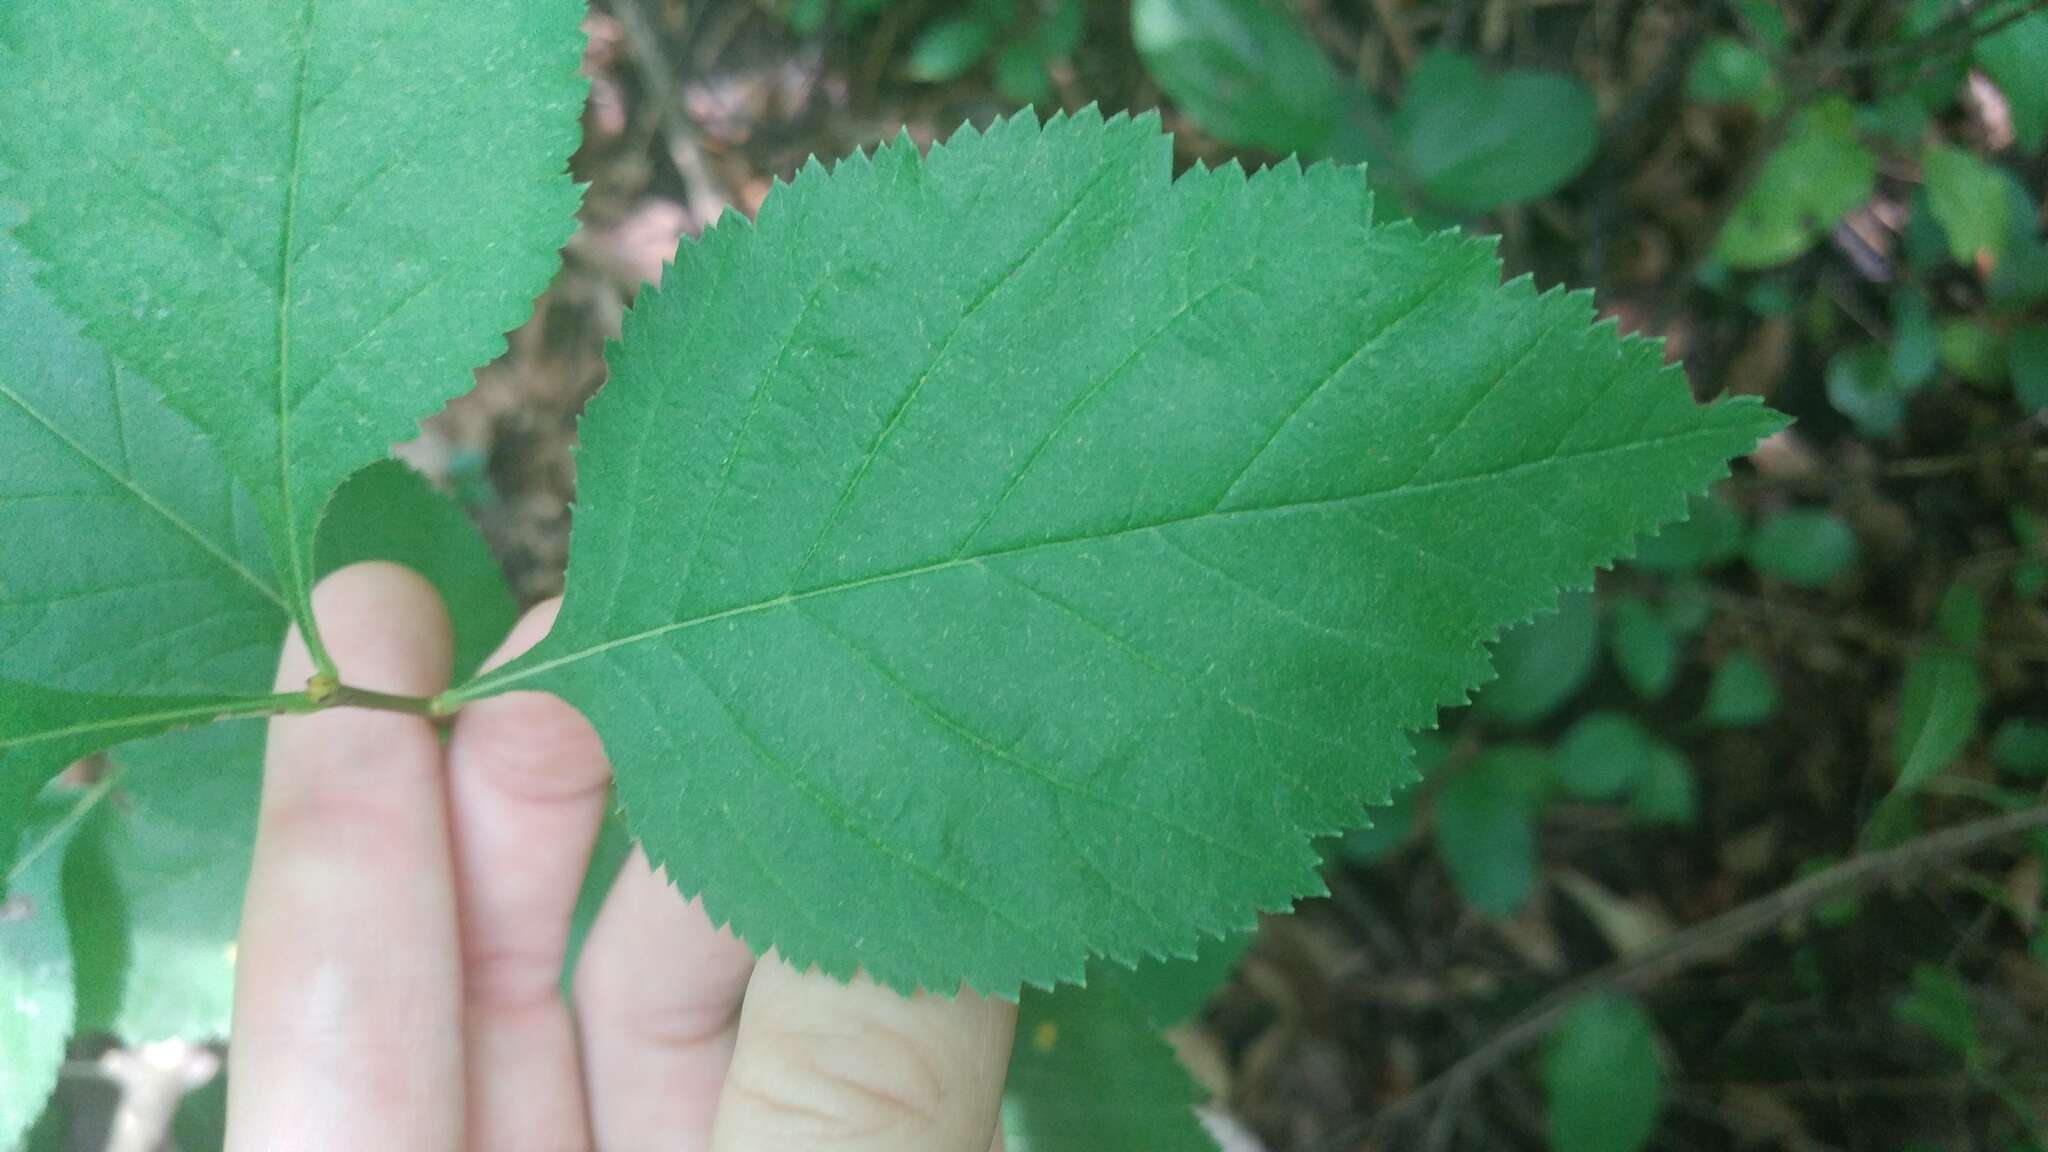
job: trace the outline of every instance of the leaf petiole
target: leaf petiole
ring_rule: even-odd
[[[389,694],[338,684],[329,689],[316,708],[352,707],[437,718],[452,714],[454,708],[439,697],[429,698]]]

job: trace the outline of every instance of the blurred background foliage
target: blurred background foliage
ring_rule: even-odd
[[[1182,164],[1365,163],[1385,216],[1494,233],[1509,275],[1588,289],[1616,325],[1661,336],[1700,396],[1758,394],[1799,419],[1636,556],[1498,643],[1499,678],[1417,740],[1425,783],[1326,851],[1329,896],[1165,975],[1090,991],[1167,1026],[1226,1147],[1335,1152],[1364,1149],[2048,1149],[2048,935],[2042,923],[2048,765],[2048,238],[2048,2],[2007,0],[593,0],[586,70],[594,85],[577,171],[591,191],[562,273],[503,359],[404,452],[469,506],[525,601],[558,591],[567,540],[575,414],[603,379],[602,346],[635,288],[722,209],[752,210],[811,153],[830,159],[905,129],[922,143],[1017,108],[1162,109]],[[1072,1146],[1181,1148],[1186,1135],[1144,1128],[1104,1094],[1102,1110],[1073,1112]],[[218,1081],[189,1100],[170,1139],[186,1149],[217,1141]],[[1020,1076],[1048,1092],[1086,1095],[1074,1067],[1037,1068],[1020,1044]],[[1092,1035],[1097,1084],[1114,1084],[1128,1036]]]

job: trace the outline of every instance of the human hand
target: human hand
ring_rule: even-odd
[[[573,1009],[558,992],[569,922],[605,806],[609,771],[597,736],[575,710],[552,696],[520,692],[468,705],[444,742],[425,718],[345,709],[272,721],[255,857],[240,936],[230,1068],[228,1148],[239,1152],[479,1149],[491,1152],[780,1152],[982,1152],[991,1147],[1015,1016],[1010,1005],[973,996],[904,998],[865,981],[848,986],[752,954],[660,879],[636,851],[592,927],[575,977]],[[429,584],[400,567],[354,566],[324,581],[313,598],[324,640],[354,686],[427,697],[445,688],[452,654],[448,617]],[[542,638],[554,618],[551,604],[522,620],[493,661],[508,660]],[[313,671],[296,633],[287,641],[278,683],[295,691]]]

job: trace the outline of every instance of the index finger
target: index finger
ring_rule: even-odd
[[[227,1146],[250,1152],[460,1147],[462,1138],[461,994],[456,911],[438,735],[421,717],[338,709],[272,720],[254,860],[239,942]],[[323,580],[312,598],[323,637],[348,684],[381,692],[426,696],[445,688],[451,657],[450,626],[438,596],[424,579],[393,565],[365,563]],[[295,632],[287,643],[277,682],[290,690],[303,685],[313,668]]]

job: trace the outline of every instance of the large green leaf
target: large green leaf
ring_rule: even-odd
[[[815,163],[765,201],[757,226],[728,220],[682,250],[660,289],[644,293],[583,426],[581,501],[564,615],[539,649],[451,699],[521,686],[556,691],[586,713],[607,741],[628,820],[652,859],[752,944],[844,977],[860,966],[890,986],[994,991],[1079,977],[1089,952],[1121,960],[1176,952],[1319,888],[1313,838],[1353,826],[1411,776],[1406,736],[1487,674],[1483,643],[1619,555],[1780,421],[1753,401],[1697,407],[1657,346],[1595,325],[1588,297],[1501,284],[1491,244],[1373,222],[1356,169],[1197,170],[1172,181],[1170,146],[1151,117],[1105,123],[1092,111],[1044,127],[1024,117],[961,134],[923,159],[907,140],[827,170]]]
[[[1120,986],[1091,980],[1090,986],[1027,992],[1020,1001],[1015,1042],[1005,1088],[1002,1125],[1006,1152],[1213,1152],[1216,1146],[1193,1113],[1201,1093],[1141,1005]]]
[[[286,600],[304,616],[312,578],[311,548],[320,514],[336,485],[410,433],[417,419],[470,387],[470,369],[493,355],[555,267],[554,249],[568,237],[578,193],[564,165],[577,140],[584,85],[578,74],[582,4],[566,0],[155,0],[83,0],[0,7],[0,162],[29,214],[17,235],[46,266],[40,278],[119,362],[139,370],[211,439],[260,512]]]

